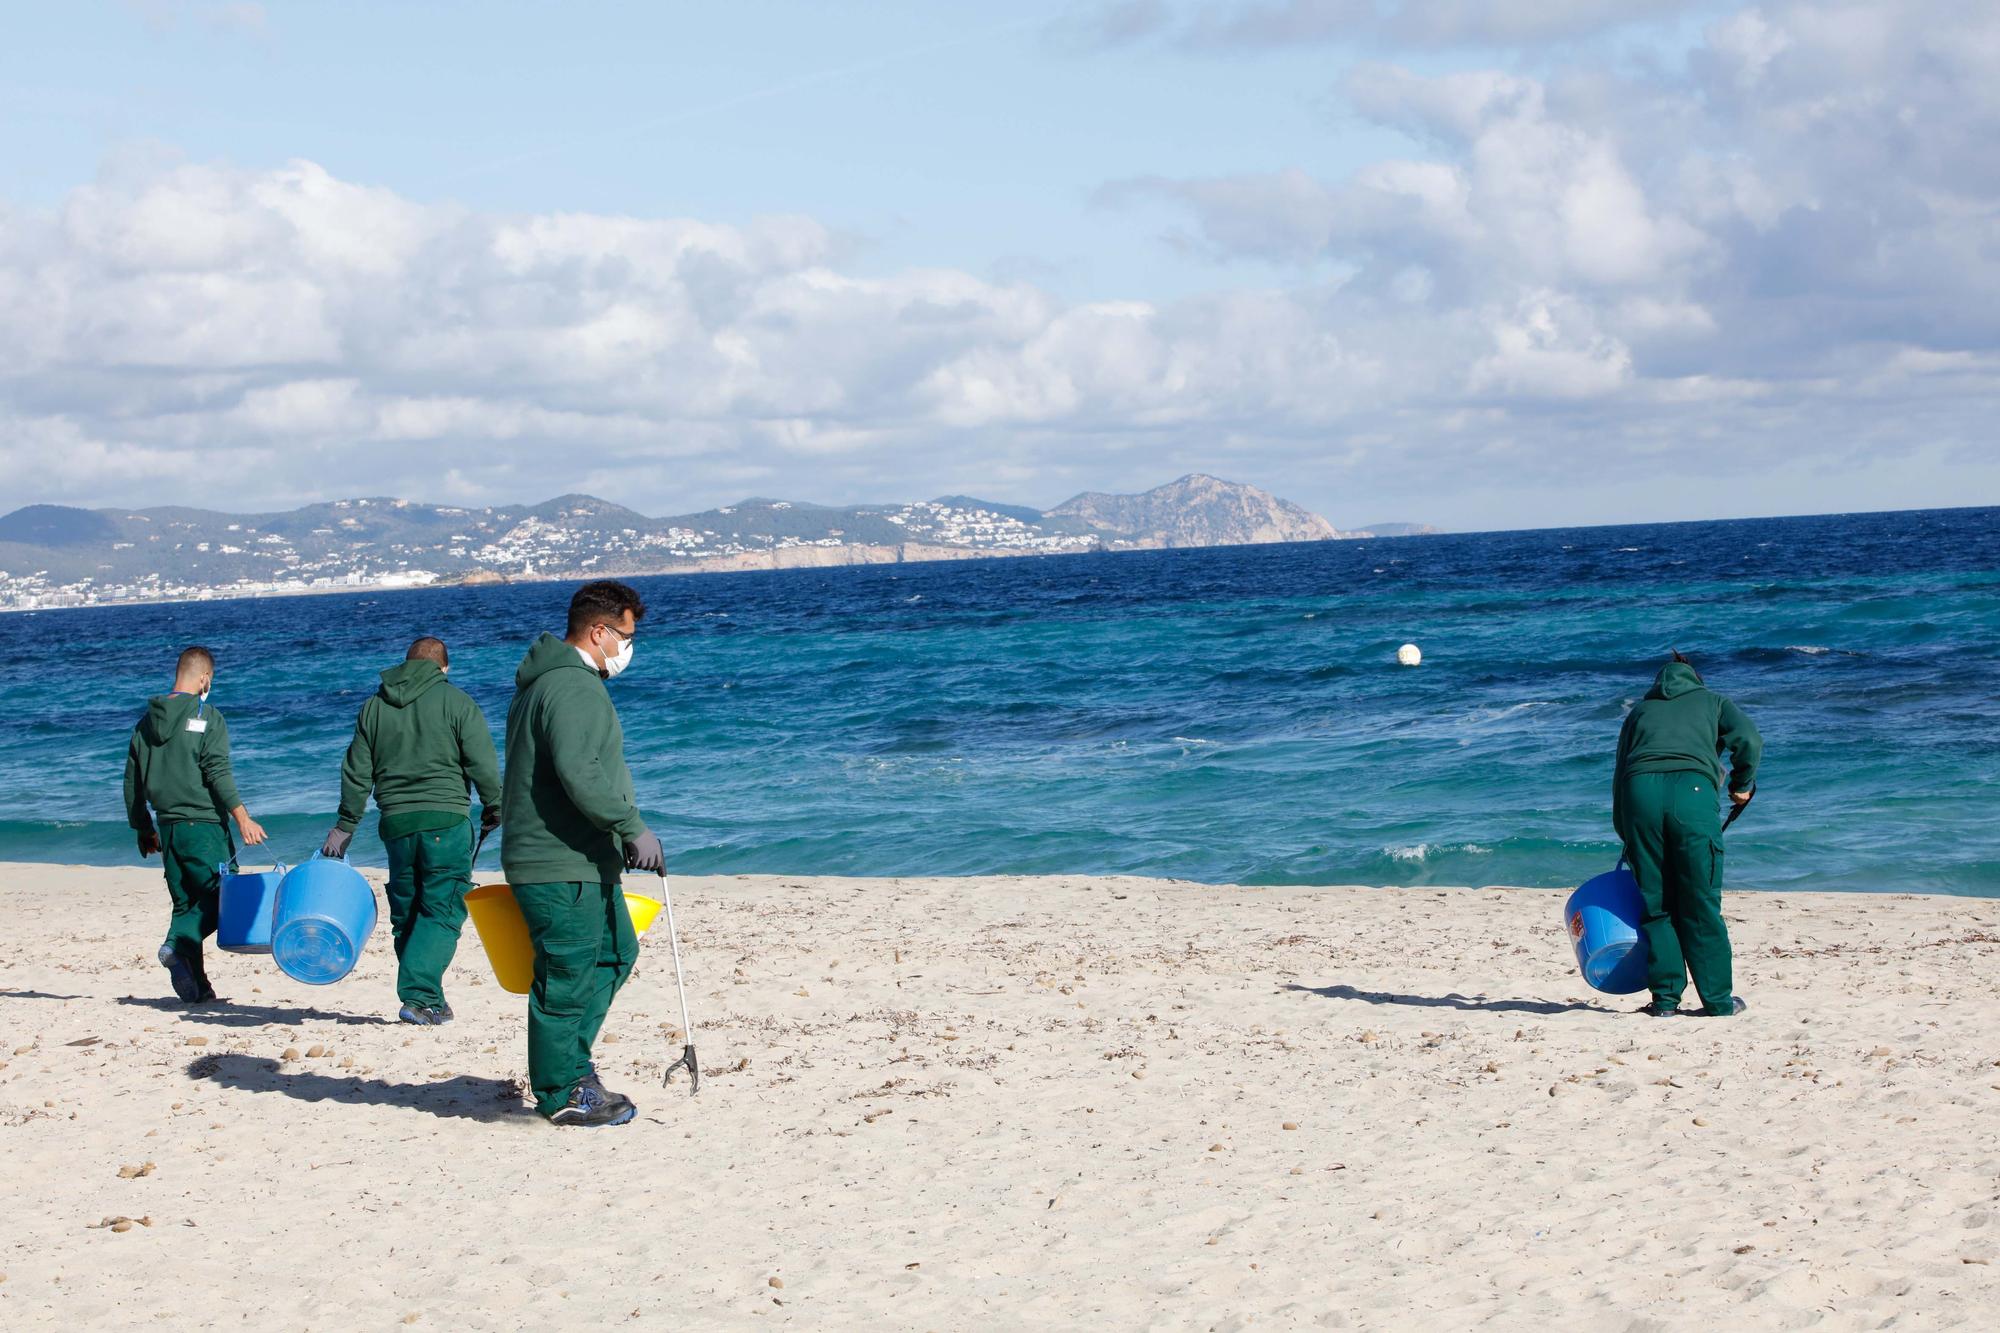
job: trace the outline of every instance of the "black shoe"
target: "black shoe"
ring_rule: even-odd
[[[556,1126],[593,1127],[623,1125],[634,1118],[637,1110],[630,1101],[622,1098],[614,1099],[590,1082],[580,1082],[564,1105],[548,1118]]]
[[[200,983],[200,991],[196,1003],[202,1003],[217,1002],[219,998],[212,986],[204,977]]]
[[[170,944],[163,944],[157,955],[158,961],[169,971],[171,984],[176,995],[180,1000],[190,1003],[198,1002],[202,997],[202,983],[188,963]]]
[[[1712,1008],[1705,1007],[1701,1012],[1704,1017],[1727,1017],[1739,1015],[1745,1012],[1747,1008],[1746,1002],[1739,997],[1732,996],[1728,1003],[1728,1008],[1719,1010]]]
[[[455,1015],[448,1003],[443,1003],[429,1010],[432,1016],[431,1022],[435,1025],[441,1025],[453,1021]]]
[[[606,1089],[593,1063],[587,1068],[587,1072],[579,1082],[579,1086],[587,1086],[592,1088],[610,1104],[620,1104],[628,1106],[634,1106],[629,1097]]]
[[[416,1025],[433,1025],[443,1020],[435,1017],[437,1011],[424,1007],[405,1004],[401,1007],[398,1017],[401,1022]]]
[[[1659,1002],[1650,1002],[1634,1012],[1644,1015],[1659,1018],[1678,1016],[1681,1012],[1677,1002],[1673,1004],[1663,1004]]]

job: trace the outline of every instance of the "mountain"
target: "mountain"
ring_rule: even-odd
[[[1191,474],[1142,494],[1126,495],[1086,492],[1048,511],[1049,516],[1076,518],[1101,531],[1152,545],[1172,547],[1231,545],[1338,539],[1341,535],[1324,519],[1259,488],[1225,481],[1205,474]]]
[[[1196,474],[1137,496],[1085,493],[1049,511],[956,495],[920,502],[831,506],[759,497],[697,513],[655,518],[599,497],[572,493],[535,505],[456,507],[379,496],[336,500],[282,512],[235,514],[184,507],[91,510],[36,504],[0,517],[0,608],[170,600],[541,577],[762,569],[1325,539],[1343,536],[1323,519],[1260,489]]]

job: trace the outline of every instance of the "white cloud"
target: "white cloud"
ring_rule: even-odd
[[[1146,484],[1182,469],[1236,470],[1357,522],[1391,512],[1354,496],[1415,496],[1411,516],[1465,524],[1578,514],[1472,516],[1496,483],[1558,495],[1585,459],[1598,488],[1655,476],[1663,456],[1751,487],[1780,459],[1825,478],[1821,501],[1776,494],[1747,508],[1869,503],[1872,492],[1838,490],[1843,468],[1923,453],[1939,500],[2000,499],[1987,426],[2000,401],[2000,9],[1829,1],[1747,9],[1715,22],[1681,73],[1471,69],[1431,77],[1381,62],[1355,67],[1341,85],[1350,106],[1407,137],[1408,150],[1334,179],[1307,170],[1120,183],[1104,199],[1167,201],[1228,285],[1197,298],[1066,303],[1042,288],[944,268],[858,273],[825,226],[793,216],[736,224],[567,212],[501,216],[412,199],[299,162],[264,171],[172,163],[86,185],[46,212],[0,207],[0,508],[32,500],[279,505],[353,489],[479,502],[598,488],[655,513],[762,492],[832,500],[963,491],[1051,503],[1073,486]]]

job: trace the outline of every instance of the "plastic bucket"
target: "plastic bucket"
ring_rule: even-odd
[[[1563,909],[1563,918],[1583,979],[1594,989],[1611,994],[1631,994],[1647,988],[1649,951],[1638,929],[1644,907],[1636,880],[1622,860],[1614,870],[1593,878],[1571,893]]]
[[[514,994],[528,994],[533,982],[534,952],[527,925],[509,884],[491,884],[478,887],[467,893],[464,900],[496,978],[502,989]],[[643,937],[664,906],[661,900],[626,890],[624,896],[636,936]]]
[[[227,862],[218,866],[220,885],[216,945],[223,950],[236,953],[270,954],[275,904],[279,885],[288,868],[281,863],[267,871],[250,872],[231,869]]]
[[[329,985],[344,978],[357,963],[378,918],[374,891],[361,874],[342,860],[317,857],[289,871],[279,883],[270,950],[278,967],[295,980],[314,985]]]

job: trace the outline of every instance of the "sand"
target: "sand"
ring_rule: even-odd
[[[215,956],[209,970],[227,1005],[190,1009],[173,1002],[153,956],[166,916],[157,871],[0,865],[1,1326],[277,1328],[840,1327],[1825,1328],[2000,1326],[2000,903],[1939,897],[1732,894],[1743,1018],[1650,1020],[1581,986],[1556,920],[1559,894],[1520,890],[1251,889],[1080,877],[932,880],[742,878],[675,881],[705,1085],[659,1087],[679,1020],[665,939],[654,938],[598,1049],[606,1079],[642,1105],[631,1126],[556,1131],[523,1106],[524,1004],[492,983],[470,927],[448,985],[460,1020],[441,1030],[394,1025],[393,962],[382,928],[351,978],[323,990],[291,983],[265,958]]]

